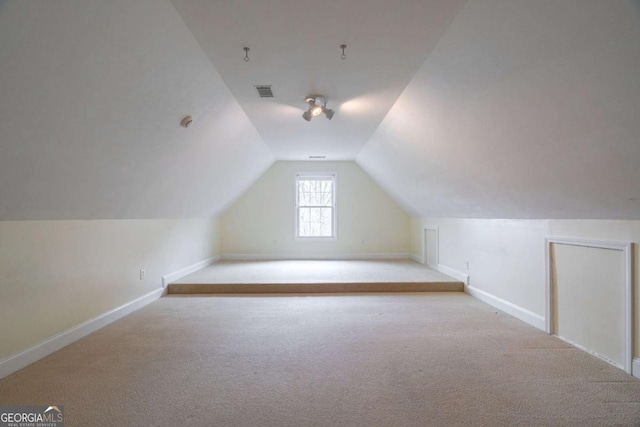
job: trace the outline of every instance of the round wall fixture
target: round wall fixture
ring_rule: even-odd
[[[187,128],[192,124],[193,120],[191,116],[187,116],[183,118],[181,122],[181,126]]]

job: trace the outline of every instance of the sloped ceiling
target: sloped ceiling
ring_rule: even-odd
[[[298,160],[322,154],[329,159],[353,159],[412,215],[439,217],[640,219],[640,0],[433,0],[400,2],[363,0],[318,2],[285,0],[154,0],[0,1],[0,220],[202,217],[217,216],[277,159]],[[315,92],[328,96],[337,114],[331,122],[321,117],[308,124],[301,119],[304,96]],[[273,84],[277,99],[264,102],[255,96],[253,84]],[[196,119],[189,129],[180,128],[179,121],[188,113]],[[348,43],[347,60],[341,60],[338,45]],[[248,64],[242,60],[244,45],[252,47]]]
[[[640,219],[640,9],[638,1],[557,0],[481,0],[467,3],[356,159],[362,168],[414,215],[436,217]]]
[[[208,217],[217,215],[257,179],[273,163],[274,157],[182,20],[169,0],[93,0],[85,1],[0,1],[0,180],[0,220],[23,219],[91,219]],[[181,119],[189,114],[195,118],[188,130],[179,126]]]
[[[334,0],[319,2],[307,0],[244,0],[224,1],[202,0],[172,0],[175,6],[252,122],[278,159],[287,160],[306,160],[311,156],[324,155],[329,160],[352,160],[366,143],[462,6],[465,0],[430,0],[408,1],[370,0]],[[328,106],[337,111],[331,122],[320,116],[309,123],[300,118],[308,106],[304,101],[305,96],[319,93],[329,99]],[[254,85],[271,84],[275,97],[270,99],[259,99]],[[346,59],[342,60],[340,46],[343,42],[347,44]],[[244,61],[244,45],[250,48],[249,61]]]

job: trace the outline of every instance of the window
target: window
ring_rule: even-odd
[[[310,238],[331,239],[336,237],[336,222],[335,173],[315,173],[311,174],[296,174],[296,238]]]

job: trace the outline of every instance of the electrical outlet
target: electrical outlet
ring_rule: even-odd
[[[144,269],[141,269],[140,272],[140,280],[144,280],[145,278],[145,274],[146,274]]]

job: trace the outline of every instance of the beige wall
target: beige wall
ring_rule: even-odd
[[[439,263],[469,275],[471,286],[539,315],[545,316],[545,236],[634,243],[636,248],[634,256],[634,302],[636,309],[640,304],[638,277],[639,256],[637,247],[640,242],[640,221],[574,220],[528,220],[446,219],[412,218],[411,223],[411,252],[418,257],[422,257],[422,240],[424,226],[439,228]],[[595,261],[591,252],[588,257],[563,257],[563,277],[581,277],[581,271],[592,267]],[[640,328],[635,327],[635,357],[640,356]],[[599,281],[600,286],[619,286],[619,278],[612,277],[611,281]],[[584,303],[585,307],[596,303],[600,297],[595,292]],[[601,268],[614,268],[606,258],[596,256],[602,263]],[[614,325],[619,319],[602,319]],[[578,315],[608,315],[582,312]],[[639,317],[636,310],[634,325],[638,324]],[[469,260],[469,269],[465,267]]]
[[[221,222],[222,248],[224,254],[252,254],[282,256],[295,256],[408,253],[410,249],[409,227],[410,217],[376,184],[353,161],[335,162],[300,162],[278,161],[223,215]],[[303,241],[295,239],[295,173],[308,171],[337,172],[337,239],[332,241]]]
[[[545,278],[544,243],[547,221],[535,220],[494,220],[472,219],[413,219],[412,224],[412,253],[422,258],[422,226],[439,227],[439,263],[466,274],[470,274],[470,285],[538,314],[544,315],[544,283]]]
[[[0,359],[22,351],[49,338],[161,287],[161,276],[219,254],[219,221],[208,219],[191,219],[187,220],[101,220],[79,221],[0,221],[0,348]],[[139,279],[139,269],[145,269],[147,277],[143,280]]]

